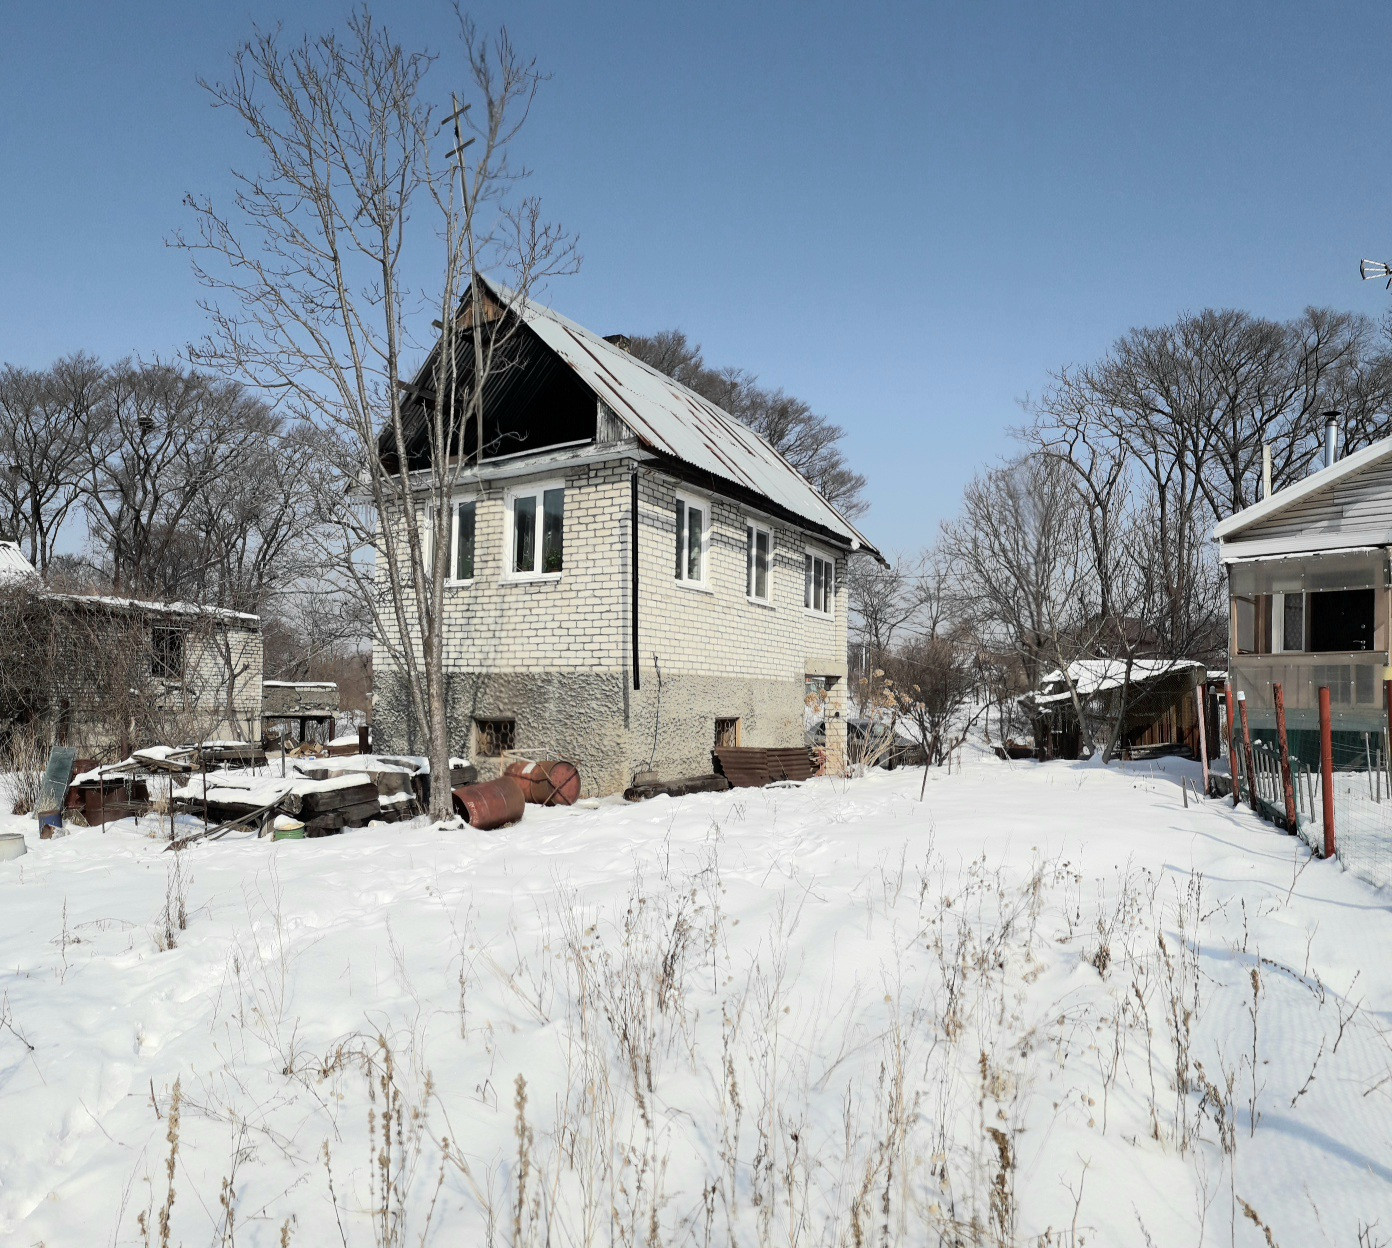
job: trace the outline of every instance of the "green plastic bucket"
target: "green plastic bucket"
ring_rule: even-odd
[[[273,828],[273,841],[305,839],[305,824],[292,818],[282,815],[275,820]]]

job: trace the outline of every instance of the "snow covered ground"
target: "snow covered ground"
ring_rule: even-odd
[[[1178,764],[1101,767],[970,759],[954,776],[910,770],[790,788],[529,812],[521,826],[489,833],[398,824],[310,842],[222,841],[171,854],[132,822],[40,844],[0,870],[0,1242],[19,1244],[729,1244],[1379,1244],[1392,1238],[1392,900],[1226,802],[1181,807]],[[30,830],[29,820],[1,816],[0,830]]]

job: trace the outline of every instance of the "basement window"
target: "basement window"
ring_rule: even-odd
[[[151,662],[152,677],[176,680],[182,679],[184,670],[184,629],[172,626],[155,625],[152,629]]]
[[[717,749],[739,747],[740,721],[738,717],[715,718],[714,744]]]
[[[516,744],[515,720],[508,718],[480,719],[474,720],[475,738],[474,756],[492,758],[499,757],[506,751],[514,749]]]

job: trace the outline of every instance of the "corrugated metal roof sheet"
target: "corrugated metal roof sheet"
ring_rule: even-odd
[[[601,398],[646,447],[757,493],[792,514],[810,522],[877,556],[880,552],[763,438],[722,409],[622,349],[534,300],[523,299],[496,283],[487,283],[500,301],[519,314],[528,326]]]
[[[11,541],[0,541],[0,584],[22,580],[35,575],[35,570],[16,543]]]

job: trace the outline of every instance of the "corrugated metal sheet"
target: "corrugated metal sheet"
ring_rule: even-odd
[[[674,458],[713,475],[754,491],[792,514],[821,527],[876,555],[879,551],[800,474],[760,436],[725,411],[620,348],[552,310],[491,283],[494,294],[522,317],[528,326],[598,395],[648,449]]]
[[[803,781],[809,779],[814,771],[810,751],[804,747],[718,747],[713,751],[721,771],[734,787],[759,787],[777,781]]]
[[[22,580],[35,575],[35,570],[14,541],[0,541],[0,584]]]

